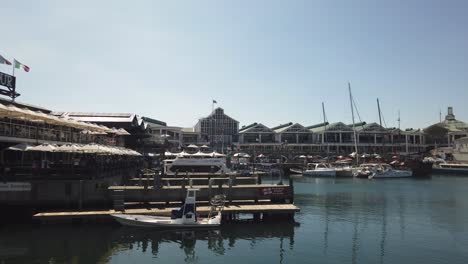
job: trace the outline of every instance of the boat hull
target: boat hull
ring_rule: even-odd
[[[307,170],[303,172],[303,176],[310,177],[336,177],[336,171],[334,170]]]
[[[403,178],[412,177],[412,172],[410,171],[405,171],[393,170],[393,171],[381,173],[377,173],[372,176],[373,179],[387,178]]]
[[[468,175],[468,168],[434,168],[436,167],[432,168],[432,173],[437,174],[449,174],[464,175]]]
[[[138,227],[154,228],[167,229],[182,229],[189,228],[187,229],[198,228],[203,228],[216,227],[221,225],[221,217],[222,216],[218,215],[209,220],[205,219],[204,220],[190,223],[178,223],[174,220],[169,217],[148,216],[144,215],[137,215],[117,214],[111,215],[116,221],[125,226]]]

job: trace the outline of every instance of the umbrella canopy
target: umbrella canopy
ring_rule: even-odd
[[[82,151],[88,153],[103,153],[107,152],[103,147],[98,145],[98,144],[93,143],[82,146],[81,149]]]
[[[206,149],[210,148],[206,145],[202,145],[200,148]]]
[[[77,152],[81,150],[81,149],[78,145],[74,144],[66,144],[61,146],[60,146],[55,149],[56,152]]]
[[[300,155],[299,158],[301,159],[303,159],[308,158],[304,155]]]
[[[54,152],[57,147],[53,145],[46,143],[44,143],[30,148],[28,151],[33,151],[50,152]]]
[[[244,158],[250,158],[251,156],[249,154],[245,153],[241,156]]]
[[[204,153],[199,151],[199,152],[192,154],[191,155],[191,156],[198,157],[211,157],[212,155],[213,154]]]
[[[393,157],[392,155],[392,159],[398,159],[398,156],[394,155]]]
[[[175,153],[174,153],[167,151],[163,154],[168,157],[172,156],[176,156],[179,154]]]
[[[193,144],[191,144],[186,147],[188,148],[194,148],[198,149],[199,147]]]
[[[264,154],[260,154],[256,157],[261,158],[265,157],[265,155]]]
[[[129,132],[122,128],[120,128],[116,131],[118,131],[119,135],[131,135]]]
[[[227,155],[219,153],[215,151],[211,153],[210,152],[210,156],[215,157],[224,157]]]
[[[358,153],[354,152],[348,155],[351,156],[349,157],[355,158],[357,154]]]
[[[6,149],[9,149],[7,150],[22,151],[26,151],[30,150],[33,146],[25,143],[20,143],[22,144],[19,144],[12,146]]]

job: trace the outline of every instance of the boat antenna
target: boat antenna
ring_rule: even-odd
[[[353,98],[352,96],[350,82],[348,82],[349,95],[350,99],[351,108],[352,118],[353,127],[354,137],[355,150],[356,156],[356,161],[357,165],[359,163],[359,159],[357,143],[357,139],[355,125],[354,115]]]

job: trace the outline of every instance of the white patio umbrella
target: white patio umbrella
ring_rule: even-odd
[[[299,158],[301,159],[303,159],[308,158],[304,155],[300,155]]]
[[[87,144],[82,146],[81,149],[83,152],[88,153],[104,153],[107,151],[100,146],[100,145],[93,143],[89,144]]]
[[[119,135],[131,135],[129,132],[122,128],[121,128],[117,130],[119,133]]]
[[[60,146],[55,149],[55,152],[77,152],[81,151],[81,147],[76,144],[65,144]]]
[[[227,155],[219,153],[215,151],[209,154],[209,155],[213,157],[224,157]]]
[[[266,156],[264,154],[260,154],[256,157],[259,158],[264,158]]]
[[[193,154],[190,156],[199,157],[210,157],[213,155],[206,153],[204,153],[200,151],[198,152]]]
[[[7,148],[8,150],[19,151],[26,151],[30,150],[33,146],[25,143],[20,143],[22,144],[16,144],[18,145],[11,146],[8,148]]]
[[[49,152],[54,152],[57,147],[56,145],[52,145],[47,143],[42,143],[42,144],[29,148],[28,151],[32,151]]]

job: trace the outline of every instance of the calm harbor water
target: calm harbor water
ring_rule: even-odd
[[[116,225],[67,226],[43,226],[34,228],[24,225],[0,227],[0,263],[225,263],[403,263],[468,263],[468,177],[450,177],[434,176],[430,179],[421,180],[411,179],[375,180],[355,179],[334,179],[295,178],[295,203],[303,210],[295,216],[296,223],[239,223],[227,224],[216,230],[166,232],[127,228]]]

